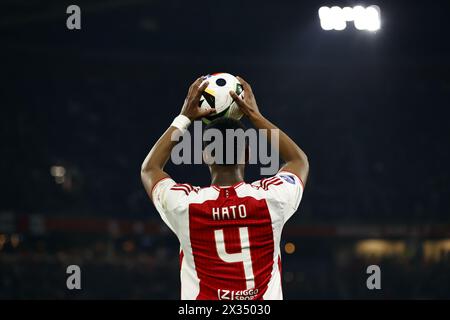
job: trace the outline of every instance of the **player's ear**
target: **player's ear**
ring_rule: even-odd
[[[207,149],[209,148],[205,148],[202,152],[203,159],[204,163],[208,165],[212,165],[214,162],[214,157],[213,157],[211,152]]]

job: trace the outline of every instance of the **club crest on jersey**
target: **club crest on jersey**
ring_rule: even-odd
[[[295,183],[295,178],[289,175],[280,175],[281,178],[287,182],[291,184],[295,184],[296,182]]]

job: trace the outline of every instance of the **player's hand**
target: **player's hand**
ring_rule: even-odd
[[[180,114],[186,116],[192,121],[193,121],[211,114],[215,112],[215,109],[213,108],[206,110],[202,110],[199,105],[200,98],[204,90],[209,84],[206,80],[203,84],[204,77],[202,76],[197,79],[190,87],[187,96],[185,100]]]
[[[244,93],[244,97],[240,98],[234,91],[230,91],[231,96],[237,104],[242,112],[251,119],[252,118],[257,117],[261,115],[257,104],[251,87],[245,80],[238,76],[237,78],[243,86]]]

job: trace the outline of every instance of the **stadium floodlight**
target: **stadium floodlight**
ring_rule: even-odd
[[[345,29],[346,27],[346,22],[344,18],[343,10],[341,8],[337,6],[333,6],[330,11],[330,18],[331,18],[333,22],[332,23],[334,27],[334,29],[340,31]]]
[[[367,8],[366,9],[366,29],[369,31],[374,31],[379,30],[381,26],[380,19],[380,10],[378,6],[371,6]]]
[[[354,12],[353,8],[349,7],[344,7],[342,10],[344,18],[346,22],[353,21],[354,19]]]
[[[330,13],[329,15],[330,8],[326,7],[320,7],[318,11],[319,16],[321,25],[321,28],[324,30],[330,30],[334,29],[334,23],[330,17],[329,18]]]
[[[333,30],[340,31],[346,29],[347,22],[353,21],[355,28],[359,30],[376,31],[380,29],[381,25],[380,13],[380,9],[377,5],[372,5],[367,7],[358,6],[341,8],[337,6],[329,7],[324,6],[319,8],[318,12],[321,28],[326,31]]]

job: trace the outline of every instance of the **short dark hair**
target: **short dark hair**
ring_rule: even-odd
[[[232,118],[226,117],[222,117],[215,119],[205,126],[204,131],[205,132],[211,129],[215,129],[220,131],[225,140],[227,136],[226,133],[228,128],[234,131],[241,129],[245,132],[247,128],[245,126],[241,121]],[[235,140],[231,141],[224,141],[222,146],[223,164],[217,164],[220,165],[233,165],[237,164],[238,160],[243,154],[248,146],[248,140],[249,139],[245,138],[245,145],[243,149],[242,147],[238,150],[239,147]],[[226,163],[227,156],[226,147],[228,143],[233,143],[234,156],[233,163]],[[203,148],[205,148],[214,141],[203,141]]]

